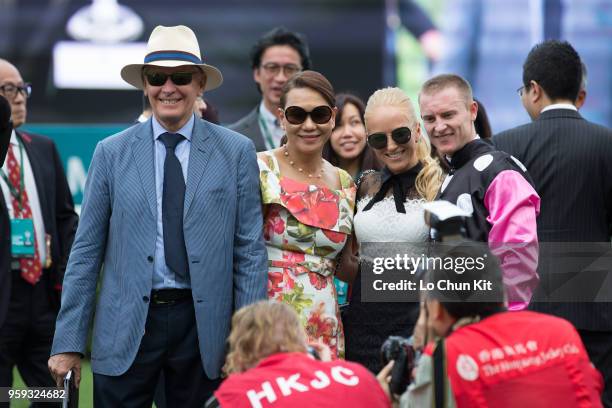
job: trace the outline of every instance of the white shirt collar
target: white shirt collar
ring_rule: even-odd
[[[18,141],[16,133],[14,129],[13,129],[11,134],[10,143],[11,144],[17,146],[19,145],[19,141]]]
[[[191,117],[186,124],[177,131],[171,133],[176,133],[181,135],[187,139],[191,141],[192,134],[194,126],[195,120],[195,115],[192,113]],[[165,133],[169,131],[163,127],[156,119],[155,115],[152,115],[152,124],[154,139],[158,139],[158,137]]]
[[[558,103],[556,104],[552,104],[547,106],[542,109],[540,113],[542,113],[549,110],[558,109],[567,109],[577,111],[579,110],[572,104],[566,103]]]
[[[277,118],[273,113],[269,111],[265,105],[263,99],[260,104],[259,111],[262,118],[268,123],[272,124],[276,127],[280,127],[277,124]]]

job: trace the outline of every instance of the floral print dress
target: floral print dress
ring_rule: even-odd
[[[338,168],[342,188],[338,190],[300,182],[280,175],[278,163],[272,152],[264,152],[258,160],[262,198],[262,202],[265,207],[264,234],[269,261],[268,282],[268,298],[287,303],[295,309],[306,329],[309,341],[321,340],[339,357],[344,357],[344,336],[333,278],[336,259],[352,231],[354,203],[356,190],[350,174]]]

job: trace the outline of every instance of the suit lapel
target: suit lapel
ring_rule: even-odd
[[[157,212],[157,203],[155,181],[155,155],[154,142],[151,121],[150,119],[134,129],[135,137],[132,146],[132,152],[141,180],[141,184],[144,190],[153,217],[156,218]]]
[[[6,201],[5,203],[4,195],[0,189],[0,216],[5,217],[7,220],[8,218],[8,209]]]
[[[213,126],[209,125],[205,122],[196,118],[192,136],[192,144],[190,149],[188,170],[186,186],[184,210],[184,219],[188,214],[189,209],[193,200],[199,184],[203,177],[203,174],[210,156],[211,151],[213,148],[211,135],[214,136],[214,130]]]
[[[253,135],[253,141],[255,145],[257,151],[262,151],[267,150],[263,134],[262,135],[261,129],[259,123],[259,104],[251,113],[250,116],[251,117],[248,122],[248,126],[250,130],[249,133]]]

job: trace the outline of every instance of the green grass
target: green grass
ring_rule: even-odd
[[[93,377],[89,360],[82,360],[82,368],[81,372],[82,376],[79,391],[79,408],[93,408]],[[16,368],[15,367],[13,372],[14,380],[13,388],[23,389],[27,388]],[[28,400],[18,400],[11,402],[11,408],[29,408],[30,404]],[[155,404],[151,407],[155,408]]]
[[[81,372],[82,376],[79,391],[79,408],[89,408],[93,407],[93,377],[89,360],[82,360],[82,368]],[[14,379],[13,388],[23,389],[27,388],[16,368],[15,368],[13,373],[14,375]],[[11,408],[29,408],[29,400],[15,400],[11,402]]]

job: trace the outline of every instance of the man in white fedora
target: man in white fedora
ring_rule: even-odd
[[[256,156],[253,144],[249,139],[229,130],[195,118],[193,108],[197,96],[222,84],[222,76],[218,69],[202,62],[196,35],[186,26],[167,27],[159,26],[152,31],[143,64],[126,65],[121,72],[123,80],[146,92],[154,115],[148,120],[100,142],[96,148],[89,171],[79,226],[66,271],[61,309],[57,321],[49,368],[59,385],[70,368],[80,377],[80,360],[85,353],[89,326],[95,305],[92,357],[95,405],[105,407],[150,407],[159,374],[164,373],[167,404],[172,407],[201,407],[218,385],[232,312],[245,305],[266,297],[267,275],[267,258],[262,236],[262,220]],[[99,297],[96,306],[96,288],[99,282]]]

